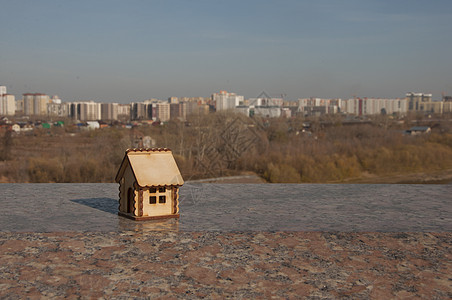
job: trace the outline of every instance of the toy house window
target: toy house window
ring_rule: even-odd
[[[150,195],[149,196],[149,204],[157,204],[157,198],[159,204],[165,204],[166,202],[166,197],[165,192],[166,194],[166,188],[164,187],[150,187],[149,190]]]

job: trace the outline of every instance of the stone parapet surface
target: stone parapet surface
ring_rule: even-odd
[[[237,299],[301,298],[322,299],[350,298],[355,299],[450,299],[452,295],[450,280],[452,271],[451,242],[452,235],[448,233],[344,233],[302,232],[136,232],[109,232],[0,233],[0,299],[74,298],[91,299],[157,298],[162,299],[197,299],[201,298],[216,299],[232,298]]]
[[[140,223],[117,216],[118,208],[118,184],[0,184],[1,194],[0,231],[32,232],[85,231],[164,230],[191,231],[286,231],[399,232],[452,232],[452,207],[450,203],[451,185],[388,185],[356,184],[352,185],[332,184],[193,184],[187,183],[180,190],[180,220]]]
[[[73,299],[127,299],[131,298],[188,299],[255,299],[283,298],[288,299],[393,299],[452,299],[452,227],[450,197],[450,185],[353,185],[187,184],[181,190],[180,219],[137,222],[117,216],[118,184],[1,184],[0,239],[0,299]]]

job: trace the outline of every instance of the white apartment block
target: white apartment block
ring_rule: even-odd
[[[397,113],[404,114],[407,110],[407,103],[405,99],[392,99],[370,98],[336,99],[307,98],[298,100],[298,111],[307,114],[332,114],[341,112],[341,113],[357,115],[375,115],[384,113],[389,114]]]
[[[150,99],[152,100],[147,100],[143,102],[131,103],[130,108],[130,115],[132,120],[151,120],[165,122],[170,120],[171,104],[165,101],[154,99]]]
[[[155,120],[162,121],[160,122],[165,122],[170,120],[170,103],[156,103],[152,105],[155,105]]]
[[[52,103],[61,104],[62,102],[62,101],[59,97],[58,95],[54,95],[53,97],[52,95],[51,101]]]
[[[118,103],[101,103],[101,120],[109,121],[118,119]]]
[[[63,103],[61,99],[56,95],[53,95],[51,99],[50,103],[47,104],[47,114],[48,116],[59,117],[69,117],[70,109],[69,104],[67,103]]]
[[[361,115],[367,115],[390,114],[396,113],[401,114],[405,114],[407,111],[407,103],[406,99],[398,99],[366,98],[354,98],[352,99],[342,100],[341,108],[341,112],[348,114]]]
[[[70,107],[70,111],[69,113],[72,118],[76,120],[83,121],[91,121],[100,120],[101,118],[101,103],[97,103],[93,101],[86,101],[84,102],[79,102],[69,103]]]
[[[262,106],[269,107],[282,107],[284,102],[285,101],[281,98],[252,98],[248,99],[248,105],[252,107]]]
[[[118,104],[118,116],[130,116],[130,104]]]
[[[407,93],[406,98],[408,109],[408,111],[416,112],[433,113],[441,113],[450,111],[450,103],[443,101],[432,101],[432,94],[416,93]]]
[[[187,106],[187,111],[186,115],[188,116],[191,115],[208,114],[209,112],[209,105],[204,103],[201,101],[197,102],[185,102]]]
[[[173,119],[186,120],[187,112],[187,103],[185,102],[182,102],[178,103],[170,103],[170,118]]]
[[[250,106],[250,111],[252,115],[259,115],[264,117],[273,118],[277,118],[281,116],[281,107],[275,106],[254,106],[256,107]]]
[[[229,93],[226,91],[221,91],[218,93],[216,93],[212,95],[212,101],[215,103],[216,107],[216,111],[235,109],[236,106],[243,105],[244,101],[244,96],[241,96],[234,93]]]
[[[33,102],[34,104],[34,98],[33,94],[26,93],[28,94],[23,94],[23,111],[24,115],[31,116],[29,115],[34,115],[34,107]]]
[[[417,93],[413,93],[411,92],[406,94],[406,99],[408,103],[408,110],[413,111],[418,111],[422,110],[421,107],[423,103],[427,103],[432,102],[432,94]]]
[[[7,94],[6,86],[0,86],[0,115],[7,116],[11,116],[15,115],[16,108],[15,101],[15,96],[13,95]]]
[[[340,112],[342,107],[343,103],[341,99],[325,99],[312,97],[310,98],[298,99],[298,112],[302,112],[306,115],[317,114],[334,114]]]
[[[59,117],[67,117],[69,116],[70,108],[68,103],[61,103],[53,102],[53,101],[47,105],[47,114],[48,116]]]
[[[130,105],[130,116],[131,120],[147,120],[152,119],[152,105],[147,103],[139,102],[132,102]]]
[[[37,115],[41,116],[43,115],[47,115],[48,111],[47,106],[51,101],[49,96],[45,94],[37,93],[27,93],[23,94],[23,104],[24,106],[23,111],[25,115]]]
[[[5,94],[0,96],[0,115],[12,116],[15,115],[16,108],[15,101],[15,95]]]

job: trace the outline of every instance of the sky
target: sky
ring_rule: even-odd
[[[65,102],[91,100],[102,102],[128,103],[153,98],[166,99],[170,97],[209,97],[212,93],[225,90],[250,98],[256,97],[264,91],[274,97],[283,95],[288,100],[311,97],[347,99],[353,97],[403,98],[407,92],[433,93],[433,99],[440,99],[442,93],[452,96],[452,0],[440,0],[280,0],[276,1],[258,0],[127,0],[77,0],[0,0],[0,85],[5,85],[9,93],[21,98],[23,93],[45,93],[51,96],[57,94]]]

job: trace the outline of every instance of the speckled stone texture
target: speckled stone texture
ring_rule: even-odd
[[[117,216],[118,184],[0,184],[0,299],[80,299],[128,299],[132,298],[189,299],[267,299],[271,298],[306,299],[452,299],[452,224],[451,185],[396,185],[210,184],[188,184],[181,189],[180,220],[137,222]]]
[[[334,184],[188,184],[180,188],[180,219],[175,222],[150,222],[143,224],[117,216],[118,208],[118,184],[0,184],[1,209],[0,214],[0,231],[35,232],[78,231],[103,231],[107,232],[144,229],[151,231],[158,230],[207,231],[285,231],[400,232],[452,232],[452,210],[451,199],[452,185],[374,185],[370,184],[356,185]]]
[[[303,298],[400,299],[450,299],[452,295],[451,284],[452,280],[451,233],[336,233],[314,232],[139,232],[128,231],[109,233],[80,232],[38,233],[0,233],[0,299],[79,298],[96,298],[119,299],[135,298],[190,299],[206,298],[213,299],[232,298],[236,299]]]

